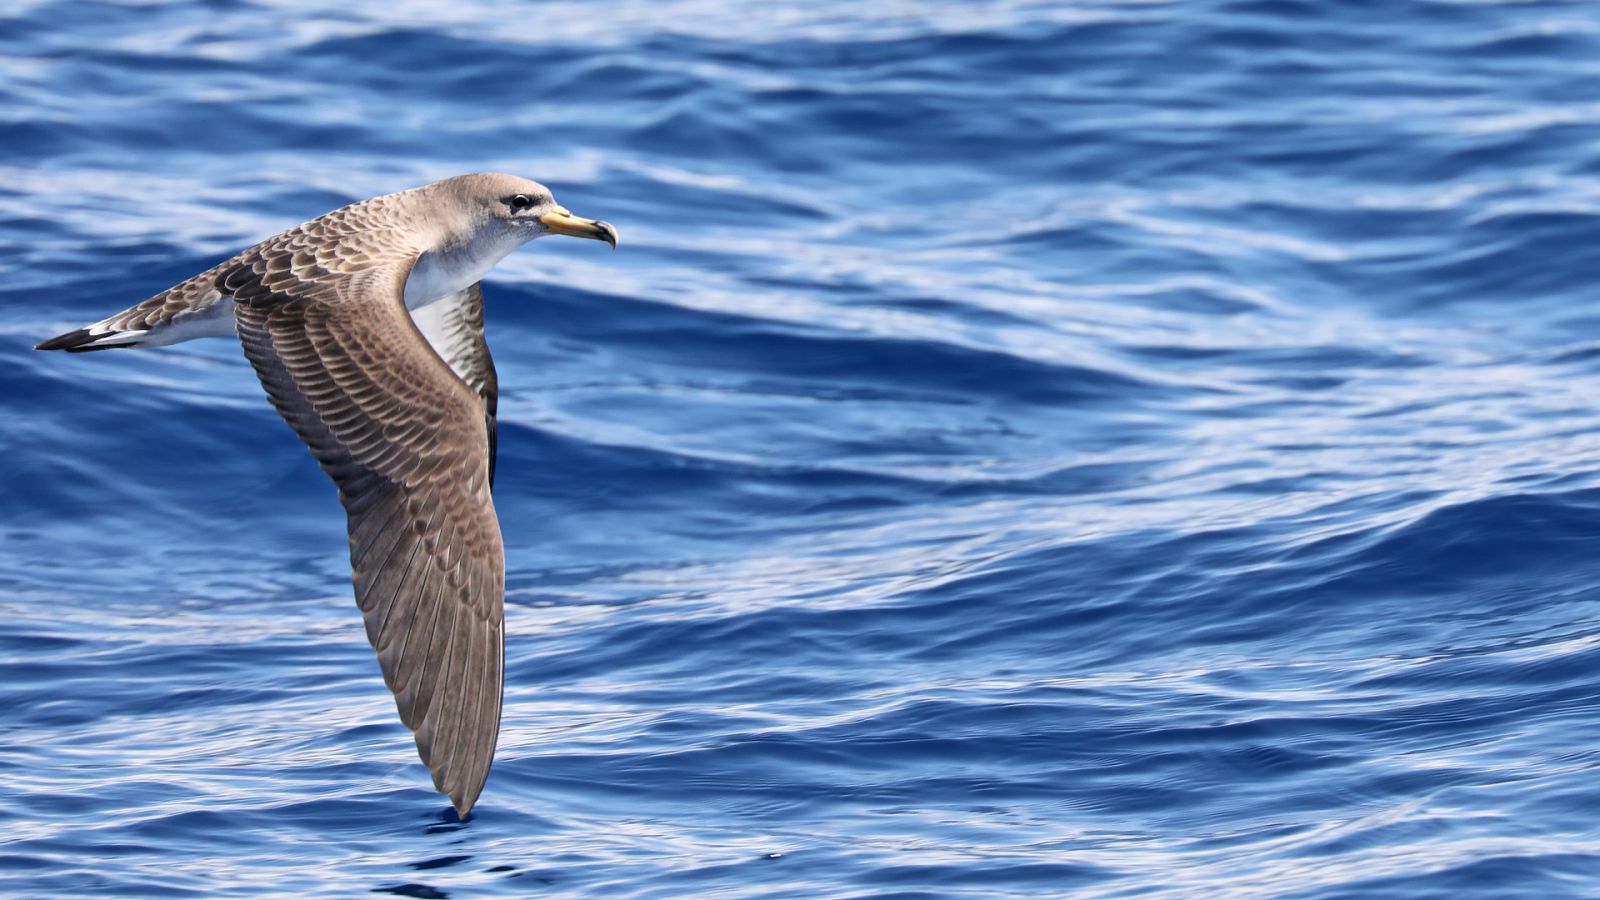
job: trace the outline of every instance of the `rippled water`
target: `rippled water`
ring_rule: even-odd
[[[0,20],[0,894],[11,896],[961,896],[1593,896],[1600,892],[1600,414],[1600,102],[1600,15],[1592,2],[1188,2],[809,4],[388,2],[342,12],[300,0],[163,4],[20,0]],[[623,245],[545,241],[502,263],[489,283],[489,327],[503,387],[497,500],[508,546],[509,679],[501,753],[480,807],[460,824],[432,788],[383,687],[349,593],[343,519],[331,487],[268,405],[234,344],[76,357],[30,352],[31,343],[128,305],[264,236],[351,200],[484,168],[538,177],[574,212],[616,222]]]

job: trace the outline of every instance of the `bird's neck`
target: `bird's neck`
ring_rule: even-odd
[[[452,244],[447,243],[422,253],[415,263],[407,280],[404,292],[405,303],[408,308],[415,309],[457,292],[479,281],[502,259],[522,242],[481,238],[476,240]]]

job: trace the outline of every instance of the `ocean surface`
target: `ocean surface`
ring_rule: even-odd
[[[0,896],[18,897],[1593,897],[1600,892],[1600,3],[1203,0],[1190,2],[590,3],[11,0],[0,14]],[[462,823],[433,789],[382,683],[350,592],[343,517],[332,487],[268,404],[234,341],[79,356],[32,352],[32,343],[121,309],[275,232],[348,202],[479,169],[530,175],[576,213],[615,223],[622,245],[544,240],[509,257],[487,280],[489,334],[502,382],[497,502],[507,545],[508,682],[499,757],[479,807]]]

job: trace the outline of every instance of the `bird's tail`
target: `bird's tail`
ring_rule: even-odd
[[[36,350],[64,350],[68,352],[87,352],[140,346],[148,331],[144,329],[123,329],[106,321],[70,331],[35,345]]]
[[[235,331],[231,300],[225,302],[216,284],[218,274],[231,264],[231,260],[192,277],[135,305],[102,320],[52,338],[36,345],[37,350],[64,350],[68,352],[86,352],[110,349],[161,346],[198,337],[231,334]]]

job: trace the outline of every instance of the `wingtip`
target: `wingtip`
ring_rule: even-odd
[[[432,772],[435,789],[449,799],[460,820],[465,821],[479,798],[487,778],[455,785],[450,784],[446,769],[442,764],[436,768],[424,758],[424,763],[429,766]]]
[[[448,796],[457,815],[459,820],[466,821],[476,803],[482,788],[478,791],[466,792],[451,792]]]

